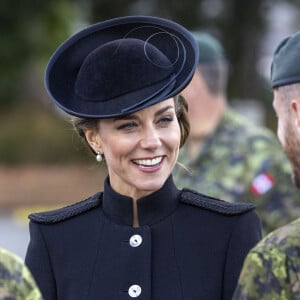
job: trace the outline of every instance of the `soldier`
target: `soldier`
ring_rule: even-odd
[[[182,148],[178,159],[179,163],[173,173],[177,186],[191,188],[205,194],[231,202],[251,202],[256,205],[258,214],[262,220],[263,234],[267,233],[287,223],[296,218],[295,208],[298,204],[300,194],[290,181],[291,172],[289,163],[280,146],[275,134],[266,128],[256,126],[249,120],[239,114],[229,107],[226,95],[227,69],[227,63],[223,49],[219,42],[210,35],[202,33],[193,33],[198,43],[199,53],[198,67],[192,80],[188,87],[182,92],[182,96],[187,100],[189,106],[190,134],[186,145]]]
[[[295,221],[271,233],[254,248],[247,256],[233,300],[251,300],[258,299],[263,300],[270,299],[275,300],[300,299],[300,218]],[[271,77],[274,94],[273,106],[278,118],[278,128],[277,133],[284,150],[292,164],[293,172],[293,181],[298,188],[300,187],[300,130],[300,69],[299,65],[300,59],[300,32],[299,32],[283,40],[276,49],[273,59],[271,71]]]
[[[42,299],[39,291],[31,274],[20,258],[8,251],[0,247],[0,299],[8,300],[38,300]]]

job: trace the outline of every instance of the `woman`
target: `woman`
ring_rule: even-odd
[[[103,191],[79,203],[54,211],[30,215],[30,230],[31,238],[26,257],[26,262],[34,275],[45,299],[147,299],[230,299],[237,281],[244,257],[260,238],[260,224],[251,204],[234,205],[187,190],[178,190],[173,183],[171,172],[176,162],[179,149],[186,139],[189,128],[184,101],[178,95],[190,81],[196,66],[198,53],[194,39],[186,29],[171,21],[153,17],[133,16],[114,19],[96,24],[76,34],[59,47],[49,62],[46,73],[46,87],[53,100],[61,109],[75,117],[74,124],[99,161],[105,159],[108,169],[108,177],[105,182]]]

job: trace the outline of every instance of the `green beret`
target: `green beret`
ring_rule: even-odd
[[[210,35],[205,33],[193,31],[192,33],[197,43],[199,51],[199,58],[198,62],[199,64],[208,62],[212,62],[216,61],[225,60],[224,50],[222,46],[217,39]]]
[[[283,39],[276,49],[273,56],[273,61],[271,67],[271,76],[272,88],[275,88],[281,86],[300,82],[300,32],[297,33]]]

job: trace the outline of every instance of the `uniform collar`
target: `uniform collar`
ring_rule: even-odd
[[[147,196],[137,200],[137,206],[140,226],[150,225],[155,223],[166,217],[174,211],[178,204],[180,191],[176,188],[171,175],[161,189]],[[115,222],[130,226],[133,224],[133,215],[132,198],[119,194],[111,188],[108,176],[104,183],[103,204],[103,209],[105,214]]]

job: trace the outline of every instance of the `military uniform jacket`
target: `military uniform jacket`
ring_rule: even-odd
[[[233,299],[234,300],[251,300],[255,299],[266,300],[270,299],[275,300],[300,300],[300,217],[298,219],[272,232],[256,245],[249,253],[246,258]]]
[[[28,269],[24,264],[23,260],[19,257],[5,249],[0,248],[0,299],[5,300],[42,300],[41,295],[39,289],[38,289],[34,280]]]
[[[207,136],[199,148],[198,153],[192,160],[189,156],[187,147],[181,148],[178,161],[186,167],[190,172],[176,164],[173,172],[175,185],[180,188],[189,188],[210,196],[234,203],[253,203],[256,207],[256,211],[261,220],[264,235],[292,221],[300,215],[299,203],[300,195],[299,191],[291,181],[291,169],[290,164],[277,138],[271,130],[257,126],[231,109],[227,108],[220,123],[211,135]]]
[[[260,222],[251,204],[233,204],[210,198],[189,190],[177,190],[171,176],[161,189],[137,201],[140,228],[132,228],[132,199],[119,194],[112,190],[107,179],[104,186],[104,192],[97,194],[86,200],[71,206],[54,211],[30,215],[30,242],[25,260],[37,282],[46,300],[80,300],[89,299],[118,300],[135,298],[146,300],[187,299],[224,300],[231,299],[244,259],[248,252],[260,239]]]

